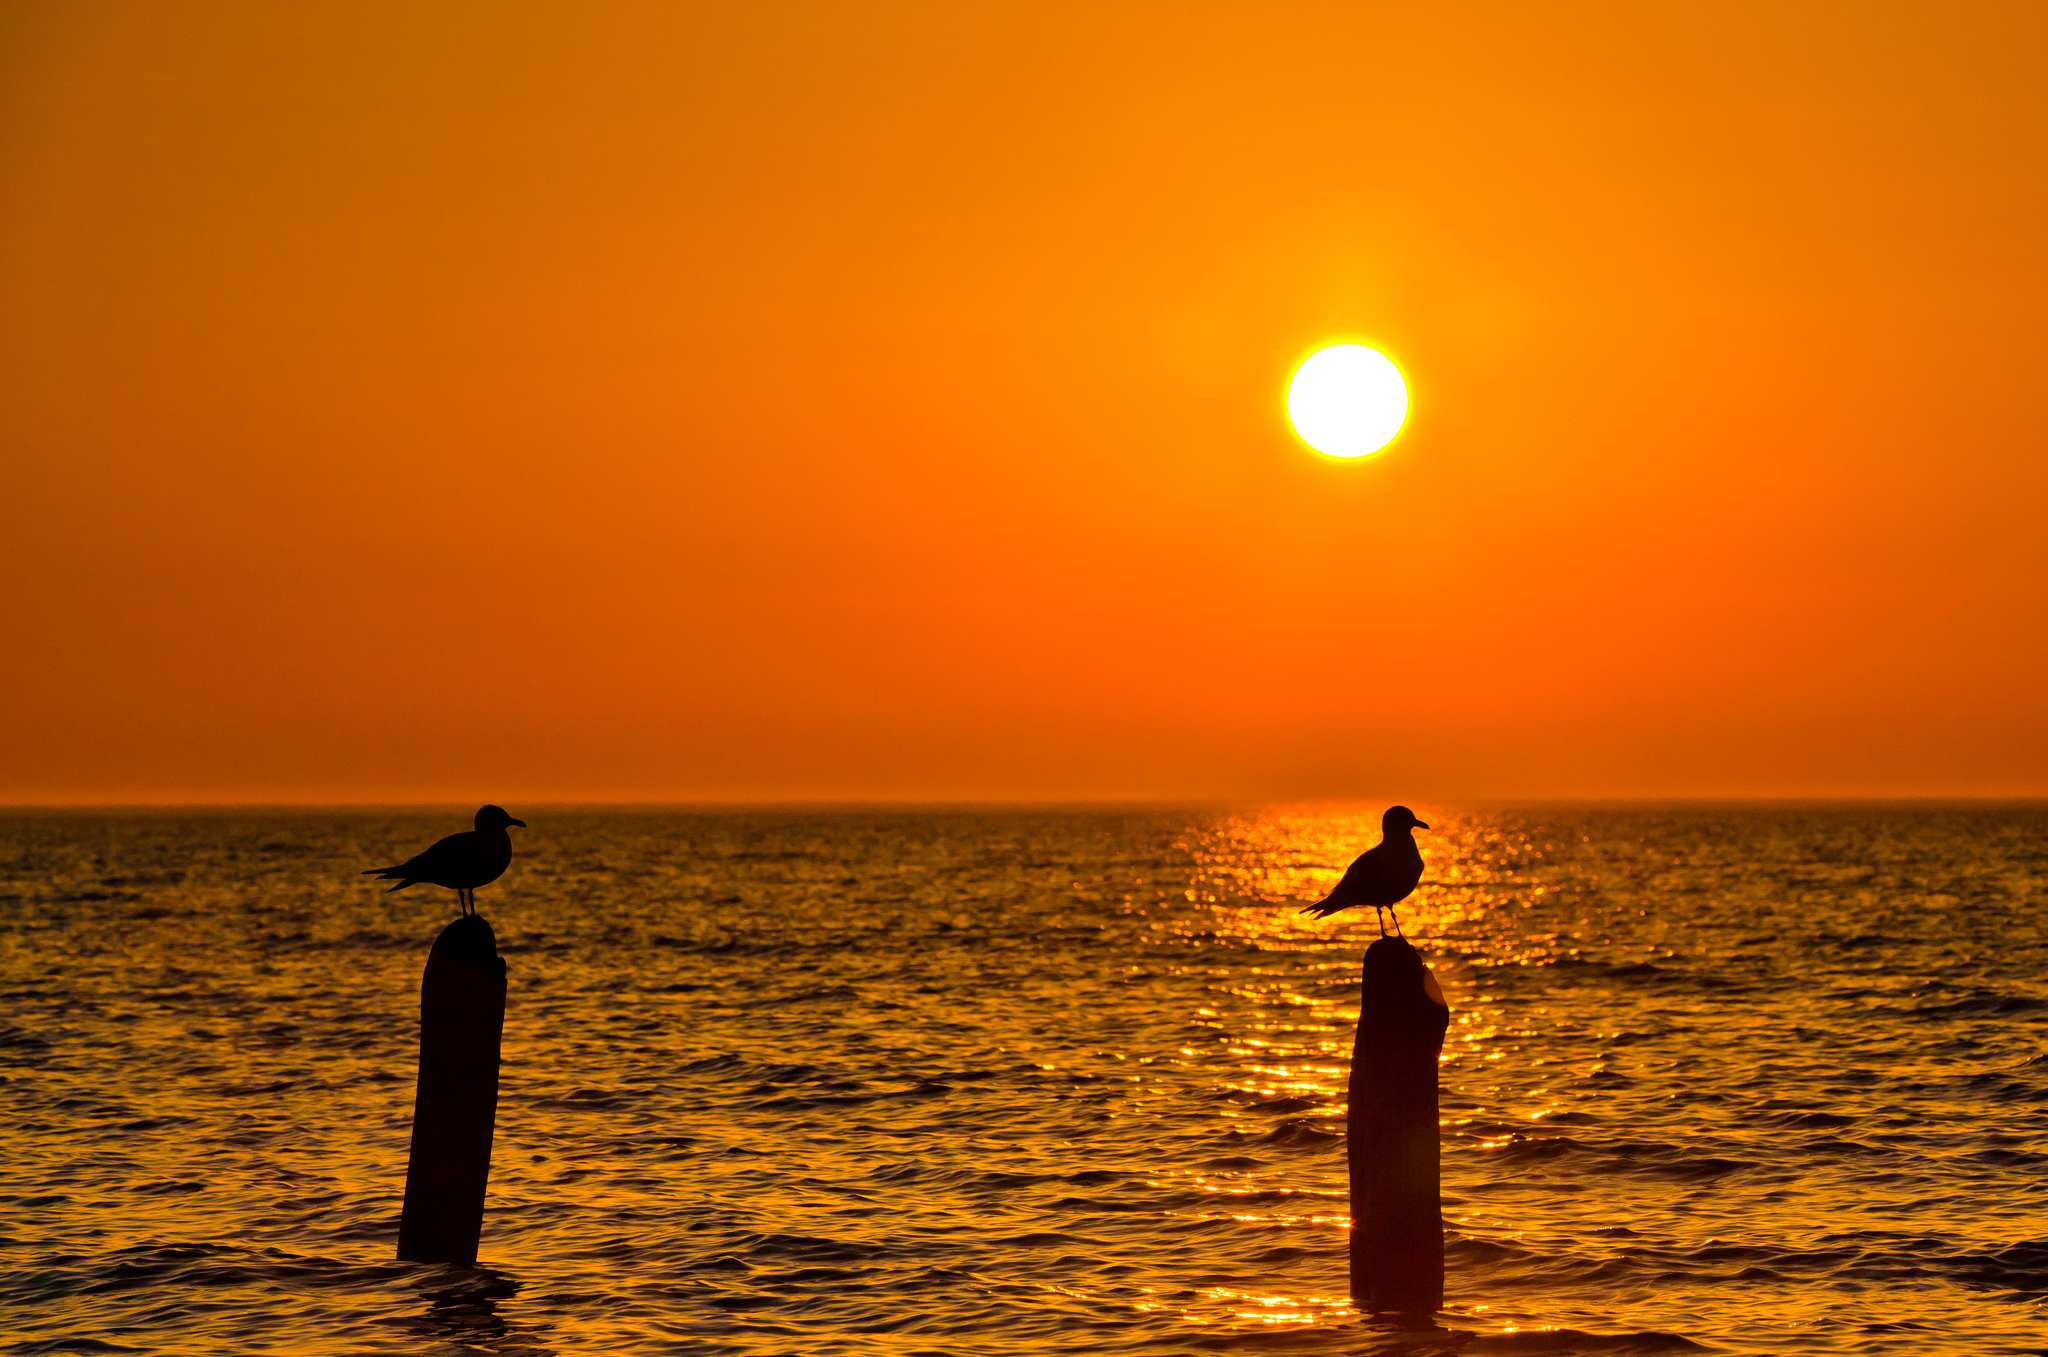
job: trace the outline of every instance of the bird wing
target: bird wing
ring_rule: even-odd
[[[1352,863],[1338,883],[1322,901],[1305,907],[1303,911],[1325,917],[1356,905],[1368,905],[1385,902],[1376,900],[1372,886],[1379,873],[1380,862],[1384,857],[1381,844],[1362,854]]]
[[[436,879],[468,863],[475,854],[469,843],[474,837],[473,831],[447,836],[398,866],[381,869],[373,869],[363,874],[374,874],[380,879],[404,878],[406,882],[423,881],[442,884]]]
[[[1354,861],[1338,884],[1323,901],[1305,908],[1321,917],[1358,905],[1381,907],[1396,905],[1412,893],[1419,882],[1422,870],[1422,860],[1411,844],[1400,843],[1392,847],[1384,840]]]

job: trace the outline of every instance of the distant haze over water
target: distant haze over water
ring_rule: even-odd
[[[2048,954],[2042,931],[2048,808],[2033,805],[1466,810],[1420,804],[1427,883],[1402,913],[1453,1005],[1443,1072],[1449,1333],[1400,1338],[1356,1316],[1345,1299],[1343,1097],[1367,918],[1299,915],[1376,836],[1380,808],[1114,811],[548,811],[507,803],[530,822],[507,877],[479,895],[511,966],[502,1097],[480,1271],[393,1262],[411,1108],[420,968],[452,892],[381,893],[356,875],[467,824],[429,813],[14,814],[0,820],[0,1316],[14,1351],[671,1353],[1409,1352],[2037,1353],[2048,1338]]]

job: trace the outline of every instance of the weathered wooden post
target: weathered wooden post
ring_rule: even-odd
[[[1433,1315],[1443,1305],[1444,1247],[1440,1192],[1438,1085],[1438,1058],[1448,1025],[1448,1008],[1419,954],[1402,938],[1382,938],[1364,956],[1360,1011],[1349,1083],[1347,1149],[1352,1226],[1350,1242],[1352,1296],[1361,1309]]]
[[[426,964],[421,990],[420,1053],[411,1145],[397,1256],[406,1261],[473,1263],[477,1257],[494,1130],[501,1041],[507,989],[506,964],[497,954],[493,930],[481,916],[455,919],[436,939]]]

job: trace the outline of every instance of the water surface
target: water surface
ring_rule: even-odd
[[[1429,881],[1404,914],[1454,1009],[1442,1068],[1449,1297],[1435,1333],[1398,1332],[1351,1310],[1345,1284],[1344,1089],[1366,919],[1298,915],[1377,834],[1377,810],[639,813],[518,807],[517,860],[481,898],[511,968],[503,1088],[480,1269],[392,1261],[407,1149],[421,964],[454,896],[424,887],[388,896],[358,876],[467,823],[461,814],[14,815],[0,822],[0,1352],[919,1354],[1132,1353],[2048,1353],[2048,954],[2042,930],[2048,811],[2040,807],[1423,810]]]

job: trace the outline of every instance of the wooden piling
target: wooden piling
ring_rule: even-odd
[[[1352,1296],[1361,1309],[1433,1315],[1443,1304],[1444,1244],[1440,1194],[1438,1060],[1448,1023],[1448,1009],[1419,955],[1404,939],[1383,937],[1367,950],[1363,970],[1360,1014],[1350,1075],[1347,1147],[1352,1224],[1350,1244]]]
[[[406,1261],[473,1263],[477,1257],[494,1130],[501,1042],[507,987],[505,962],[497,954],[493,930],[480,915],[455,919],[436,939],[426,964],[421,990],[420,1053],[412,1136],[397,1256]]]

